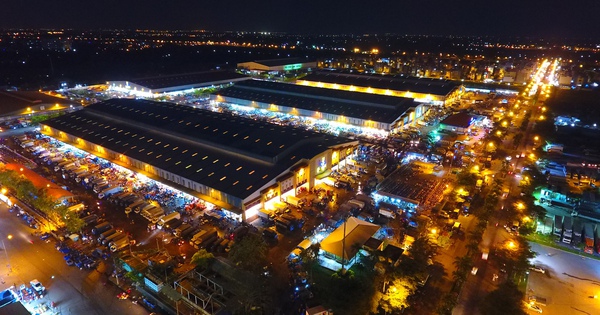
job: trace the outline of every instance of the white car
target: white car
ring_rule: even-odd
[[[528,309],[535,312],[540,313],[542,313],[543,312],[541,308],[537,305],[533,303],[525,303]]]
[[[32,287],[42,298],[45,291],[45,287],[36,279],[34,279],[30,281],[31,288]]]
[[[473,267],[471,271],[472,276],[473,275],[476,275],[478,271],[478,268],[477,267]]]
[[[529,270],[535,271],[540,273],[545,274],[545,270],[543,268],[535,266],[533,266],[529,268],[531,269]]]

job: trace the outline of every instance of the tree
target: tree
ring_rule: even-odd
[[[536,253],[532,251],[528,242],[522,237],[516,237],[511,243],[512,246],[505,245],[498,248],[495,251],[494,259],[498,262],[499,265],[506,265],[506,271],[510,274],[526,272],[530,266],[530,260],[535,257]]]
[[[466,275],[469,270],[474,265],[470,256],[461,256],[463,257],[459,257],[455,258],[454,262],[453,262],[456,268],[457,268],[456,273],[458,274],[462,274]]]
[[[405,278],[397,278],[392,281],[385,294],[380,301],[380,305],[383,310],[387,313],[395,314],[399,312],[403,309],[409,306],[407,299],[410,296],[415,292],[417,287],[415,283],[409,279]]]
[[[507,314],[516,315],[526,315],[527,313],[524,307],[524,301],[523,303],[524,294],[520,292],[515,284],[509,281],[502,283],[496,290],[489,293],[484,299],[480,307],[481,314],[486,315],[503,315]]]
[[[257,234],[251,233],[238,242],[234,243],[229,254],[229,258],[237,265],[244,269],[251,271],[257,271],[263,268],[267,260],[268,246],[262,237]]]
[[[453,310],[457,303],[457,294],[452,292],[449,292],[443,295],[437,308],[437,313],[441,315],[448,315],[452,314],[452,310]]]
[[[403,258],[397,271],[403,275],[408,276],[414,276],[423,272],[428,265],[427,263],[430,257],[436,253],[436,248],[430,241],[429,236],[423,236],[416,238],[409,250],[409,257],[405,257]]]
[[[462,171],[457,174],[457,184],[460,185],[464,186],[471,187],[475,186],[477,181],[477,175],[468,171]]]
[[[192,256],[191,261],[194,264],[198,267],[205,269],[209,266],[210,262],[214,259],[214,255],[206,250],[207,249],[200,249]]]

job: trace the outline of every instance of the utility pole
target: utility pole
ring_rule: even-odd
[[[344,219],[343,227],[343,231],[342,246],[342,271],[341,269],[342,274],[345,274],[345,246],[346,230],[346,226],[347,218]]]

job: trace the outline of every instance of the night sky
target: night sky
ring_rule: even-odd
[[[362,0],[328,0],[219,0],[215,1],[201,0],[190,1],[176,0],[98,0],[94,1],[68,0],[1,0],[0,5],[0,28],[78,28],[93,29],[104,28],[201,29],[217,31],[232,30],[255,31],[278,31],[294,33],[386,33],[452,35],[491,35],[596,38],[600,38],[600,22],[596,19],[600,12],[600,0],[586,0],[561,1],[553,0],[511,0],[505,1],[491,0]]]

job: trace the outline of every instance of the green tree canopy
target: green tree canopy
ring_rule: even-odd
[[[265,265],[268,251],[268,246],[262,237],[258,234],[250,233],[243,239],[233,245],[229,254],[229,258],[237,265],[244,269],[251,271],[256,271],[261,269]]]
[[[489,293],[484,299],[480,307],[480,311],[482,315],[504,315],[508,314],[515,315],[525,315],[527,314],[523,300],[524,294],[520,292],[515,284],[509,281],[503,283],[495,290]]]
[[[380,302],[380,306],[386,313],[395,314],[401,311],[409,306],[408,297],[415,293],[416,289],[416,284],[412,280],[405,278],[397,278],[392,281],[389,285],[387,291],[383,296]]]
[[[206,250],[207,249],[200,249],[192,256],[191,261],[194,264],[198,267],[205,269],[209,266],[210,262],[214,259],[214,255]]]

